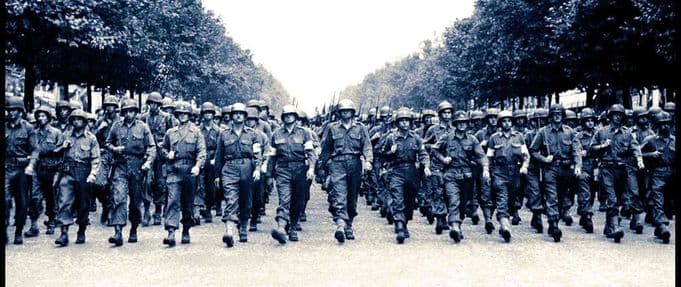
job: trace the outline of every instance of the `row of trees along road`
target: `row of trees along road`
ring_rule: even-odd
[[[361,107],[372,107],[386,105],[397,107],[404,105],[418,108],[434,108],[440,100],[448,99],[460,109],[489,106],[505,108],[518,108],[547,105],[551,102],[559,102],[559,93],[577,88],[586,93],[585,105],[597,107],[600,111],[612,103],[621,103],[630,109],[632,105],[632,95],[643,91],[660,90],[665,101],[673,101],[679,92],[678,69],[678,41],[677,28],[678,2],[671,0],[477,0],[472,16],[455,21],[439,39],[424,41],[420,51],[394,63],[390,63],[366,76],[362,82],[344,89],[340,96],[356,100]]]
[[[223,105],[256,97],[269,101],[274,110],[289,101],[289,96],[278,81],[263,67],[254,63],[250,51],[242,49],[227,33],[222,23],[197,0],[68,0],[56,1],[6,0],[5,43],[6,64],[19,66],[25,69],[24,92],[26,108],[34,108],[34,86],[39,82],[66,84],[82,84],[104,90],[102,94],[128,91],[132,95],[155,90],[184,100],[209,101]]]

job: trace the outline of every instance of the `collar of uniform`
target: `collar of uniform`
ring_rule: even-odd
[[[405,139],[411,136],[412,136],[411,132],[408,131],[403,135],[399,130],[394,133],[396,138],[398,139],[403,138]]]
[[[6,126],[9,128],[14,129],[21,128],[22,126],[22,121],[23,120],[19,119],[16,124],[12,122],[6,122]]]
[[[205,125],[203,121],[202,121],[200,125],[201,129],[203,130],[206,129],[204,130],[218,129],[215,126],[215,125],[212,121],[209,125]]]
[[[447,125],[443,122],[442,122],[438,125],[442,128],[446,129],[450,129],[452,127],[451,124]]]
[[[343,124],[342,120],[340,121],[338,121],[339,126],[344,128],[348,130],[358,125],[356,121],[353,118],[350,123],[349,127],[345,128],[347,127]]]
[[[78,138],[85,137],[85,136],[87,132],[85,129],[84,129],[79,132],[78,132],[74,129],[72,133],[71,134],[73,137]]]
[[[562,124],[557,128],[553,125],[549,125],[549,129],[552,131],[564,131],[564,127]]]
[[[123,120],[123,125],[129,128],[130,128],[136,124],[136,119],[134,120],[132,120],[130,124],[129,124],[124,121]]]
[[[453,134],[455,138],[460,139],[462,139],[466,138],[467,135],[465,131],[463,134],[462,132],[460,137],[459,135],[460,133],[454,132],[454,134]]]
[[[507,133],[503,131],[499,131],[499,133],[500,133],[502,137],[509,138],[511,138],[515,133],[515,131],[511,130],[510,130],[507,136]]]
[[[288,134],[290,135],[291,134],[295,131],[298,126],[296,125],[298,124],[294,124],[291,128],[290,130],[285,126],[283,126],[283,131]]]
[[[616,134],[624,131],[624,126],[616,127],[611,125],[609,128],[609,131]]]

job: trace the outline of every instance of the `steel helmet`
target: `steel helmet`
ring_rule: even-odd
[[[625,108],[620,104],[614,104],[609,108],[608,112],[608,116],[615,112],[620,113],[624,116],[626,112],[625,113]]]
[[[499,112],[497,116],[498,119],[500,120],[504,118],[513,118],[513,116],[512,112],[507,110],[502,110],[504,111]],[[489,114],[488,115],[489,117]]]
[[[256,99],[252,99],[248,101],[246,105],[248,107],[254,107],[258,109],[260,109],[260,102]]]
[[[662,111],[655,116],[655,122],[658,123],[671,122],[672,120],[671,114],[665,111]]]
[[[442,113],[445,110],[450,109],[453,113],[454,108],[453,107],[449,102],[445,100],[446,101],[442,101],[439,105],[438,103],[438,114]]]
[[[557,113],[561,113],[561,114],[565,115],[566,112],[565,111],[564,107],[560,104],[555,103],[557,104],[552,104],[549,109],[549,114]]]
[[[50,119],[51,120],[54,116],[55,113],[54,110],[47,106],[41,105],[37,107],[36,107],[34,111],[33,112],[34,118],[38,119],[38,114],[42,112],[47,114],[49,120]]]
[[[194,116],[200,116],[201,112],[200,108],[197,107],[193,107],[192,105],[191,110],[191,114]]]
[[[383,106],[382,108],[381,106],[379,113],[381,118],[386,117],[390,115],[391,110],[389,106]]]
[[[565,120],[575,120],[577,119],[577,115],[576,112],[573,111],[568,109],[569,110],[565,110]]]
[[[95,114],[93,113],[86,113],[87,115],[87,120],[89,121],[93,121],[93,122],[97,120],[97,118]]]
[[[466,113],[466,112],[459,110],[454,113],[453,122],[468,121],[469,119],[469,118]]]
[[[187,114],[191,114],[192,110],[192,108],[189,102],[183,101],[177,101],[174,106],[174,113],[176,114],[183,113]]]
[[[258,103],[260,107],[260,109],[265,110],[265,109],[269,109],[269,107],[267,103],[263,100],[259,100]]]
[[[371,108],[369,111],[368,116],[371,117],[375,115],[376,115],[376,113],[377,109],[375,108]]]
[[[651,107],[648,111],[648,112],[651,117],[655,117],[658,113],[662,112],[662,109],[659,107]]]
[[[69,103],[72,109],[72,110],[77,109],[83,109],[83,106],[81,102],[76,100],[71,100]]]
[[[123,112],[129,109],[133,109],[139,112],[139,107],[137,101],[131,98],[125,98],[122,103],[121,110],[121,112]]]
[[[231,105],[226,105],[228,106],[223,106],[222,108],[222,112],[224,117],[229,117],[231,113]]]
[[[485,118],[490,117],[498,117],[499,111],[499,109],[495,108],[488,108],[486,112]],[[512,114],[511,115],[512,117]]]
[[[351,100],[347,99],[344,99],[340,101],[338,105],[338,111],[349,110],[351,110],[356,113],[356,109],[354,104]]]
[[[248,107],[246,108],[247,114],[247,119],[259,119],[259,114],[257,108],[253,107]]]
[[[163,103],[163,99],[160,93],[158,92],[151,92],[148,96],[146,102],[147,104],[152,103],[156,103],[160,105],[164,104]]]
[[[544,108],[539,108],[535,110],[535,118],[547,118],[548,116],[548,110]]]
[[[395,121],[405,118],[412,120],[413,120],[412,115],[412,111],[405,107],[400,107],[397,111],[395,117]]]
[[[594,111],[590,108],[583,108],[579,116],[580,119],[589,119],[589,118],[593,119],[596,117]]]
[[[103,103],[102,106],[114,106],[117,110],[119,107],[119,101],[117,97],[113,95],[107,95],[105,98]]]
[[[437,114],[434,110],[430,109],[426,109],[422,111],[422,118],[425,118],[427,116],[433,116],[433,117],[437,116]]]
[[[675,111],[675,103],[673,102],[669,102],[665,103],[665,104],[663,108],[664,111],[670,112]]]
[[[302,120],[308,120],[308,118],[306,112],[303,111],[299,109],[297,113],[298,118]]]
[[[23,104],[23,99],[22,97],[14,96],[9,96],[11,97],[6,97],[6,105],[5,109],[8,110],[18,109],[22,111],[23,112],[25,112],[24,103]]]
[[[627,118],[632,118],[633,116],[633,110],[629,109],[625,109],[625,114]]]
[[[478,110],[475,110],[471,112],[470,119],[473,120],[480,120],[484,119],[484,113],[482,111]]]
[[[170,108],[175,109],[175,106],[174,102],[171,98],[167,97],[166,97],[162,99],[162,108],[165,109]]]
[[[244,113],[244,115],[247,115],[246,105],[245,105],[242,103],[234,103],[231,107],[231,114],[239,112]]]
[[[85,112],[81,109],[76,109],[72,111],[72,112],[69,116],[69,121],[72,121],[74,118],[79,117],[86,121],[88,120],[88,116],[86,112]]]
[[[69,102],[65,100],[59,100],[56,105],[56,109],[59,110],[61,108],[67,108],[71,110],[73,109],[73,108]]]
[[[222,117],[222,113],[220,108],[216,106],[215,113],[215,117],[218,118]]]
[[[211,112],[215,114],[216,112],[216,107],[213,103],[209,102],[206,102],[201,105],[201,113]]]
[[[513,112],[513,117],[516,118],[527,118],[527,112],[524,110],[517,110]]]
[[[636,107],[635,109],[634,107],[633,114],[635,118],[637,118],[648,115],[648,112],[646,108],[642,107]]]

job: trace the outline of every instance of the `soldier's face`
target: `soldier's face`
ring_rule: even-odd
[[[178,121],[183,124],[188,122],[189,120],[189,114],[185,113],[178,113],[177,116]]]
[[[77,129],[81,129],[85,127],[85,125],[86,121],[83,119],[79,117],[74,117],[72,121],[71,122],[74,128]]]
[[[342,110],[340,113],[342,119],[344,120],[348,120],[353,118],[354,114],[355,113],[351,110]]]
[[[444,109],[440,114],[441,121],[442,120],[450,120],[452,117],[452,110],[450,109]]]
[[[660,133],[663,134],[668,134],[670,132],[671,126],[669,122],[664,122],[659,124],[658,123],[658,128]]]
[[[400,118],[397,123],[400,130],[405,131],[409,130],[410,126],[410,120],[405,118]]]
[[[107,105],[104,109],[105,114],[110,115],[114,114],[116,110],[116,107],[111,105]]]
[[[202,116],[205,121],[212,121],[214,117],[214,113],[210,112],[205,112],[207,113],[203,113]]]
[[[133,109],[127,109],[124,113],[124,117],[127,122],[130,122],[136,119],[137,115],[137,111]]]
[[[637,124],[642,127],[647,127],[649,123],[649,121],[647,117],[646,116],[642,116],[637,119]]]
[[[467,130],[468,124],[467,122],[463,121],[457,121],[455,124],[457,131],[461,132],[465,132]]]
[[[526,123],[526,119],[521,117],[520,118],[516,118],[514,119],[515,121],[515,125],[518,126],[524,126]]]
[[[507,131],[511,129],[513,125],[512,124],[512,119],[510,118],[503,118],[501,121],[502,130]],[[496,117],[495,120],[496,122]]]
[[[562,122],[562,117],[563,119],[562,113],[559,113],[555,112],[551,114],[551,119],[553,123],[558,123]]]
[[[615,112],[611,114],[611,120],[613,124],[618,125],[622,124],[622,117],[623,117],[621,113]]]
[[[585,128],[589,129],[593,129],[595,125],[595,123],[594,119],[590,118],[587,118],[586,120],[585,118],[583,124]]]
[[[245,113],[241,112],[235,112],[237,113],[232,113],[231,117],[233,122],[239,124],[244,123],[246,115]]]
[[[249,127],[254,127],[256,125],[257,121],[258,120],[254,118],[250,118],[246,120],[246,125]]]
[[[72,111],[68,108],[62,107],[57,110],[59,111],[57,111],[60,118],[61,119],[67,119],[71,112]]]
[[[9,121],[14,121],[20,118],[21,118],[22,112],[20,109],[12,109],[7,111],[7,117]]]
[[[424,125],[432,125],[433,117],[434,116],[426,116],[423,121],[424,123]]]
[[[50,118],[46,113],[42,112],[39,112],[37,116],[37,123],[38,121],[39,125],[44,126],[48,124],[50,120]]]
[[[162,110],[167,113],[172,114],[174,113],[174,109],[172,108],[166,108]]]
[[[160,105],[157,103],[153,102],[149,102],[148,104],[150,111],[154,112],[158,112]]]
[[[497,117],[493,116],[487,118],[488,124],[488,125],[493,126],[497,126]]]
[[[282,119],[285,124],[291,124],[296,121],[296,116],[292,114],[287,114],[285,115],[284,115],[283,119]]]
[[[478,119],[474,119],[476,120],[472,120],[471,123],[473,127],[477,127],[479,126],[481,121]]]

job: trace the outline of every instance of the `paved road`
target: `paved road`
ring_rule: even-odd
[[[514,226],[512,243],[506,245],[496,232],[487,236],[482,225],[472,226],[467,218],[463,227],[465,238],[460,244],[454,244],[447,235],[435,235],[434,228],[421,217],[409,226],[412,237],[403,245],[397,245],[392,233],[393,227],[362,203],[355,223],[357,239],[340,246],[333,237],[334,228],[327,211],[326,194],[315,185],[308,213],[309,220],[299,234],[301,240],[281,246],[270,237],[269,232],[274,225],[273,214],[275,207],[271,202],[267,208],[268,215],[258,232],[250,234],[248,243],[236,243],[234,248],[227,249],[221,241],[224,226],[219,221],[192,229],[192,243],[188,245],[179,244],[170,250],[161,243],[165,233],[160,225],[139,230],[139,243],[112,248],[107,240],[113,231],[94,222],[88,231],[87,244],[56,248],[53,243],[59,233],[49,236],[42,234],[37,238],[26,239],[23,246],[6,245],[5,276],[7,286],[215,286],[235,285],[240,286],[447,286],[675,286],[675,228],[672,229],[672,243],[664,246],[653,239],[653,227],[647,226],[642,236],[627,231],[621,244],[616,244],[602,236],[603,213],[595,215],[595,234],[585,234],[576,224],[571,227],[562,226],[564,237],[561,243],[556,243],[547,235],[536,235],[529,226],[529,212],[520,213],[524,220],[520,226]],[[91,214],[92,219],[98,219],[100,214]],[[75,229],[70,239],[75,242]],[[127,228],[123,234],[127,241]]]

